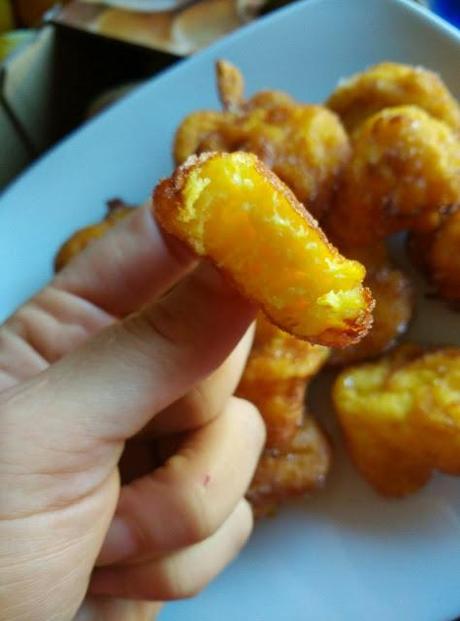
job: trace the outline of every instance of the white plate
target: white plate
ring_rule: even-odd
[[[65,141],[18,180],[4,195],[0,203],[0,319],[5,317],[50,277],[52,256],[63,239],[78,227],[101,216],[105,199],[118,195],[130,201],[142,201],[159,177],[171,171],[171,137],[183,115],[198,108],[215,106],[213,60],[223,56],[239,64],[247,77],[248,92],[267,87],[281,88],[304,100],[321,101],[331,90],[339,78],[385,58],[424,65],[439,71],[459,97],[460,38],[457,32],[415,5],[396,0],[310,0],[287,9],[244,29],[152,81]],[[283,512],[275,519],[261,523],[244,553],[210,588],[194,600],[167,606],[161,617],[163,621],[448,621],[460,614],[460,480],[438,477],[422,492],[406,500],[391,502],[378,498],[357,476],[338,448],[335,465],[326,491]],[[460,343],[460,321],[440,304],[432,301],[421,304],[412,332],[418,339]],[[318,410],[329,410],[322,386],[316,386],[314,402]]]

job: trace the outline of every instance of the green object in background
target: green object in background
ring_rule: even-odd
[[[33,39],[35,32],[34,30],[15,30],[0,34],[0,62],[6,59],[10,53],[20,46],[29,42]]]
[[[14,22],[12,9],[10,0],[0,0],[0,33],[10,30],[14,28]]]

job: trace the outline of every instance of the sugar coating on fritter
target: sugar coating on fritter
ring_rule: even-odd
[[[437,74],[425,68],[389,62],[384,62],[370,68],[341,81],[325,104],[337,113],[348,130],[352,131],[368,118],[383,109],[405,105],[414,105],[424,110],[433,117],[445,122],[455,130],[460,131],[460,106]]]
[[[452,207],[460,204],[460,141],[451,129],[444,123],[436,120],[420,109],[412,106],[385,109],[372,117],[359,127],[352,137],[353,154],[344,172],[341,184],[325,224],[325,229],[334,239],[348,246],[368,246],[397,231],[408,230],[426,231],[435,227],[441,215]]]
[[[258,315],[254,343],[236,393],[239,396],[249,400],[257,406],[264,420],[267,431],[267,448],[286,448],[301,426],[304,417],[306,390],[309,380],[317,373],[327,360],[329,353],[327,348],[298,339],[284,332],[266,320],[262,315]]]
[[[410,254],[414,261],[426,274],[430,282],[434,287],[438,296],[445,300],[457,304],[460,300],[460,210],[446,215],[435,230],[426,234],[412,234],[409,241]]]
[[[255,516],[259,518],[271,514],[280,503],[315,491],[322,487],[330,467],[331,455],[330,447],[326,437],[312,418],[307,416],[302,426],[296,433],[289,445],[282,450],[267,449],[263,452],[247,496],[253,507]]]
[[[230,154],[204,154],[198,158],[193,156],[169,178],[160,183],[155,190],[153,202],[157,219],[166,231],[182,240],[198,255],[209,258],[227,275],[242,294],[257,304],[272,322],[293,335],[323,345],[345,346],[358,340],[366,333],[372,321],[371,313],[373,302],[369,291],[362,286],[365,270],[360,263],[346,259],[329,243],[317,224],[286,186],[252,154],[238,152]]]
[[[75,232],[61,247],[56,255],[54,265],[56,273],[64,268],[70,261],[97,239],[102,237],[118,222],[132,213],[134,207],[128,205],[119,199],[115,199],[108,202],[108,212],[104,219],[100,222],[83,228]]]
[[[356,248],[352,250],[342,250],[343,254],[362,263],[366,269],[366,277],[364,283],[371,291],[375,301],[375,307],[373,313],[373,324],[367,335],[356,344],[341,350],[333,350],[328,361],[331,366],[342,366],[356,363],[374,358],[395,346],[399,338],[406,332],[413,314],[415,297],[413,287],[407,275],[401,270],[394,266],[388,256],[384,243],[375,245],[370,248]]]
[[[433,470],[460,475],[460,349],[453,347],[425,350],[419,346],[405,345],[373,364],[364,364],[346,369],[338,376],[333,391],[334,404],[344,433],[351,456],[357,467],[368,481],[379,493],[389,496],[402,496],[414,492],[427,482]]]
[[[285,182],[312,214],[319,218],[327,209],[336,186],[337,180],[350,153],[348,137],[336,115],[322,106],[300,104],[285,93],[278,91],[259,92],[245,103],[242,98],[243,79],[237,68],[222,60],[218,65],[218,81],[221,99],[224,106],[224,112],[198,111],[185,118],[178,129],[175,137],[174,152],[176,163],[181,165],[189,155],[212,151],[245,151],[254,153]],[[235,73],[239,75],[240,81],[235,77]]]

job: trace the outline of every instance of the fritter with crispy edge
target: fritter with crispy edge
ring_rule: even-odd
[[[371,291],[376,303],[373,314],[374,321],[372,327],[364,338],[356,344],[340,350],[333,350],[328,361],[331,366],[342,366],[372,359],[394,347],[402,336],[407,330],[414,311],[415,296],[413,286],[407,275],[393,264],[389,258],[384,244],[380,243],[368,248],[356,248],[352,250],[340,249],[343,254],[362,263],[366,269],[366,277],[364,283]]]
[[[224,112],[198,111],[186,117],[177,130],[174,146],[174,155],[177,164],[182,164],[190,155],[210,151],[245,151],[254,153],[285,182],[313,215],[319,219],[328,207],[342,169],[350,154],[348,137],[336,115],[323,106],[300,104],[281,91],[265,91],[255,94],[250,100],[244,101],[244,80],[238,69],[226,61],[218,61],[217,66],[218,89]]]
[[[366,333],[372,322],[373,301],[369,290],[362,286],[366,271],[360,263],[346,259],[329,243],[316,222],[296,199],[292,192],[252,154],[236,152],[231,154],[204,154],[198,158],[193,156],[169,178],[162,181],[155,189],[153,203],[157,220],[166,231],[183,241],[199,256],[210,258],[229,278],[242,294],[258,305],[272,322],[293,335],[318,344],[342,347],[357,341]]]
[[[361,473],[380,494],[397,497],[413,493],[427,482],[434,470],[456,475],[460,475],[460,348],[446,347],[428,351],[416,345],[403,345],[388,356],[371,364],[365,364],[345,369],[338,377],[333,389],[333,399],[352,459]]]
[[[83,228],[75,232],[61,247],[56,255],[54,265],[56,273],[64,268],[70,261],[94,241],[104,236],[106,232],[118,222],[131,214],[135,207],[127,204],[119,199],[113,199],[107,203],[108,210],[104,219],[100,222]]]
[[[311,378],[317,374],[328,358],[329,349],[318,345],[314,345],[287,334],[266,320],[260,313],[257,319],[254,342],[236,394],[254,403],[262,414],[267,428],[267,448],[287,448],[302,424],[304,416],[306,389]]]
[[[326,103],[328,107],[337,113],[348,130],[352,131],[368,118],[383,109],[406,105],[414,105],[424,110],[433,117],[444,122],[455,130],[460,132],[460,106],[437,74],[425,68],[389,62],[384,62],[369,68],[346,79],[341,81]]]
[[[460,205],[460,141],[451,128],[414,106],[385,109],[370,118],[356,130],[352,137],[353,154],[346,168],[332,207],[324,224],[325,230],[342,247],[369,246],[398,231],[405,230],[427,231],[436,227],[443,213]]]
[[[307,415],[302,426],[284,449],[266,449],[262,455],[247,496],[253,507],[255,515],[258,518],[271,514],[282,503],[297,497],[301,497],[322,487],[330,467],[331,457],[330,447],[327,439],[317,424],[311,417]]]

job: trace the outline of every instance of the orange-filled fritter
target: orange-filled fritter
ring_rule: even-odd
[[[275,449],[266,449],[263,453],[247,496],[253,507],[256,517],[262,517],[272,513],[278,505],[287,500],[302,496],[319,489],[323,485],[330,466],[331,455],[328,441],[316,423],[311,417],[307,416],[301,428],[299,428],[287,447],[281,450]]]
[[[210,258],[231,280],[244,296],[254,301],[276,325],[295,336],[323,345],[341,347],[357,341],[366,333],[372,321],[371,314],[373,303],[370,292],[362,285],[366,270],[360,263],[344,259],[328,241],[317,224],[286,186],[252,154],[236,152],[231,154],[204,154],[198,158],[192,157],[169,178],[160,183],[153,194],[156,217],[165,230],[183,241],[200,256]]]
[[[108,210],[107,214],[103,220],[96,224],[88,226],[75,232],[61,247],[56,255],[54,267],[56,272],[62,269],[76,256],[94,241],[104,236],[108,230],[118,222],[132,213],[134,207],[129,205],[118,199],[115,199],[108,202]]]
[[[444,123],[433,118],[420,109],[412,106],[385,109],[370,118],[357,129],[352,138],[353,155],[345,170],[341,184],[325,225],[325,229],[340,246],[369,246],[391,234],[403,230],[427,231],[435,227],[444,212],[460,204],[460,142],[453,130]]]
[[[251,401],[257,406],[263,417],[267,428],[267,447],[280,449],[288,446],[302,424],[304,415],[306,390],[309,380],[317,373],[327,360],[329,353],[328,349],[296,338],[278,328],[259,315],[257,319],[254,343],[237,391],[238,395]]]
[[[419,346],[404,345],[392,354],[372,364],[365,364],[344,370],[337,378],[333,391],[333,397],[338,416],[345,435],[350,453],[357,467],[372,486],[380,493],[387,496],[403,496],[414,492],[426,483],[434,470],[460,476],[460,348],[446,347],[434,350],[425,350]]]
[[[352,131],[368,118],[383,109],[406,105],[414,105],[424,110],[433,117],[445,122],[455,130],[460,132],[460,106],[437,74],[425,68],[389,62],[384,62],[370,68],[341,81],[327,101],[326,105],[337,113],[348,130]]]
[[[460,301],[460,210],[453,213],[446,214],[436,229],[428,234],[412,234],[409,241],[410,253],[416,264],[423,269],[438,295],[443,299],[456,304]]]
[[[413,314],[414,306],[414,292],[411,282],[404,272],[394,266],[390,260],[384,244],[377,244],[371,248],[358,248],[351,251],[344,251],[345,255],[361,262],[366,269],[365,285],[370,289],[375,300],[375,307],[373,313],[373,324],[367,335],[358,343],[341,350],[334,350],[329,359],[330,365],[341,366],[356,363],[374,358],[392,348],[406,331]]]
[[[181,164],[191,155],[211,151],[245,151],[254,153],[285,182],[313,215],[318,218],[325,212],[328,207],[339,176],[349,156],[349,143],[347,135],[335,114],[321,106],[300,104],[285,93],[278,91],[269,91],[258,93],[245,102],[243,97],[244,81],[237,68],[221,60],[217,65],[220,97],[224,107],[224,112],[200,111],[193,113],[185,119],[177,130],[174,147],[174,155],[177,164]]]

